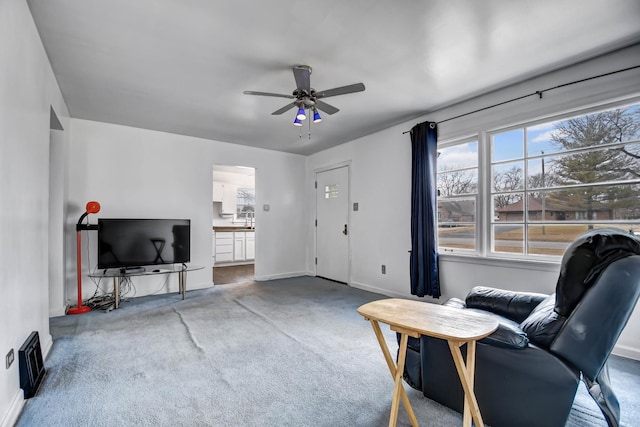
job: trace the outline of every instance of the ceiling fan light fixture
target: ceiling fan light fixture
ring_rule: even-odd
[[[299,108],[296,117],[296,119],[302,121],[306,119],[306,116],[304,108],[300,107]]]
[[[295,126],[301,127],[302,125],[302,121],[297,117],[296,117],[293,123],[294,127]]]
[[[322,119],[318,111],[314,108],[313,112],[314,112],[313,118],[313,122],[316,123],[318,123],[322,121]]]

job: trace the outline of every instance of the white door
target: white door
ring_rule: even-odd
[[[348,187],[348,181],[349,171],[348,166],[316,173],[316,194],[317,208],[316,217],[317,221],[316,228],[316,275],[322,277],[344,283],[348,283],[348,269],[349,261],[348,244],[349,240],[348,217],[349,200]]]

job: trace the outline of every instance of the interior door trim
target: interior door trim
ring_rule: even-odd
[[[352,230],[351,219],[351,211],[350,207],[352,206],[351,185],[351,160],[344,161],[320,167],[314,169],[314,182],[317,182],[317,174],[344,167],[347,167],[347,189],[348,193],[347,208],[347,219],[348,229]],[[313,228],[313,237],[314,257],[317,261],[318,254],[317,239],[317,227],[314,225],[317,219],[317,213],[318,209],[317,200],[317,193],[318,189],[314,187],[314,206],[312,222]],[[351,274],[352,270],[351,265],[352,254],[351,237],[352,232],[347,235],[347,280],[346,285],[350,287],[351,281]],[[321,277],[317,275],[317,264],[312,261],[314,276]]]

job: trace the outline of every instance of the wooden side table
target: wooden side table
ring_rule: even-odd
[[[418,338],[422,335],[443,339],[447,341],[465,394],[463,426],[470,427],[472,419],[476,426],[484,426],[474,391],[475,355],[476,341],[489,335],[497,329],[498,322],[489,316],[464,310],[425,302],[394,298],[370,302],[359,307],[357,311],[371,323],[395,383],[390,416],[389,426],[396,426],[399,403],[401,399],[413,426],[419,425],[403,386],[402,381],[406,356],[408,337]],[[389,324],[391,329],[400,334],[400,347],[397,366],[396,366],[380,329],[379,322]],[[459,348],[467,344],[467,354],[466,363]]]

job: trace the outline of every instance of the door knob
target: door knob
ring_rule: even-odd
[[[348,230],[347,225],[346,223],[344,226],[343,234],[346,235],[348,234]]]

